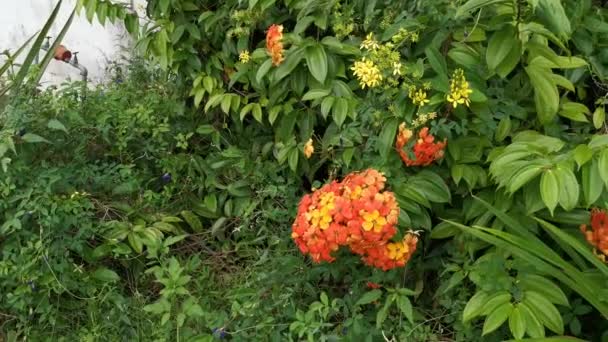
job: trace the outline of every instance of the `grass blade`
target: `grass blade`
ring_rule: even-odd
[[[59,0],[57,4],[34,42],[20,69],[12,83],[12,87],[19,88],[23,82],[36,56],[38,55],[44,40],[48,33],[53,23],[56,18],[60,8],[63,0]]]

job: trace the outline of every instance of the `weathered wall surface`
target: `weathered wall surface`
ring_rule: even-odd
[[[109,63],[128,55],[132,42],[122,25],[112,25],[107,22],[104,28],[98,22],[89,23],[83,15],[75,17],[70,29],[63,40],[63,44],[72,51],[78,51],[79,62],[89,70],[89,80],[94,83],[102,81]],[[41,29],[58,0],[0,0],[0,51],[17,49],[28,38]],[[43,85],[58,84],[70,79],[80,79],[79,71],[69,65],[53,60],[50,64],[42,80]],[[64,0],[61,11],[50,32],[49,36],[57,36],[77,0]],[[145,1],[121,0],[124,2],[140,10]]]

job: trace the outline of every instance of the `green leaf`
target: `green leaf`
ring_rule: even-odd
[[[524,337],[526,326],[526,322],[523,318],[519,305],[516,305],[509,316],[509,322],[508,320],[510,330],[512,334],[516,339],[520,339]]]
[[[488,315],[497,308],[502,305],[506,303],[510,303],[512,296],[509,292],[502,290],[504,291],[499,291],[494,293],[487,297],[485,302],[482,307],[481,311],[481,315]]]
[[[512,128],[512,124],[511,120],[509,116],[505,116],[505,117],[501,119],[499,123],[495,132],[495,137],[496,141],[500,142],[504,140],[509,134],[510,133]]]
[[[433,239],[442,239],[451,237],[458,234],[460,231],[458,228],[448,222],[443,221],[445,222],[441,222],[434,227],[431,231],[430,237]]]
[[[590,161],[593,156],[593,151],[587,146],[589,145],[581,144],[575,148],[573,152],[575,161],[579,167],[579,168],[585,164],[589,161]]]
[[[115,282],[120,280],[120,278],[117,273],[105,267],[103,267],[96,269],[92,274],[93,278],[105,282]]]
[[[542,175],[540,179],[540,196],[552,215],[556,208],[559,200],[559,183],[558,179],[553,170],[545,170]]]
[[[288,163],[291,169],[291,170],[295,172],[297,169],[298,160],[299,156],[299,152],[297,148],[293,148],[290,153],[288,157]]]
[[[38,135],[30,133],[26,133],[21,139],[26,142],[31,143],[51,143],[48,140]]]
[[[345,98],[339,97],[341,98],[337,98],[333,106],[333,119],[336,124],[337,124],[339,128],[344,122],[347,116],[348,112],[348,102],[346,98]]]
[[[516,40],[516,43],[512,47],[507,55],[502,61],[495,69],[496,73],[502,78],[506,78],[508,74],[510,74],[520,62],[522,53],[521,52],[522,47],[519,40]]]
[[[569,306],[568,299],[564,293],[557,285],[546,278],[538,275],[530,274],[526,274],[519,277],[517,285],[520,288],[524,290],[529,290],[537,292],[542,295],[546,298],[552,303],[561,305],[565,306]]]
[[[531,65],[525,68],[534,89],[534,97],[538,116],[541,123],[545,124],[553,121],[559,108],[559,94],[552,76],[553,74],[550,68],[543,68],[535,65]]]
[[[220,106],[222,110],[225,114],[229,114],[232,103],[232,96],[231,98],[230,94],[224,94],[221,101]]]
[[[256,82],[260,83],[264,77],[272,67],[272,61],[271,59],[267,59],[265,62],[260,65],[256,74]]]
[[[489,297],[488,293],[482,291],[478,291],[474,296],[470,298],[465,307],[463,311],[463,321],[465,323],[478,316],[481,315],[483,307]]]
[[[496,309],[489,314],[484,323],[482,333],[482,337],[492,332],[502,325],[509,317],[512,312],[513,308],[513,304],[509,303],[504,303],[496,308]]]
[[[91,23],[93,19],[96,11],[97,5],[98,0],[88,0],[86,4],[85,12],[87,20]]]
[[[540,293],[533,291],[525,291],[523,301],[545,326],[557,334],[563,334],[564,330],[563,321],[561,315],[555,306],[546,298]]]
[[[565,41],[569,38],[572,32],[571,25],[560,0],[538,0],[538,4],[535,12],[541,19],[543,23],[549,30],[557,35],[561,39]]]
[[[438,49],[434,47],[429,47],[425,49],[425,54],[432,68],[436,73],[442,84],[443,84],[447,87],[449,84],[447,65],[444,56],[440,53]]]
[[[397,297],[397,306],[398,306],[400,310],[408,320],[411,323],[415,322],[414,321],[412,304],[408,297],[404,295],[401,295]]]
[[[397,131],[399,123],[396,118],[391,118],[387,120],[379,136],[378,142],[379,144],[378,148],[380,153],[380,156],[384,159],[386,159],[391,151],[392,151],[393,145]]]
[[[528,335],[534,338],[541,338],[545,336],[545,333],[543,325],[533,311],[524,303],[519,303],[517,307],[521,310],[522,318],[526,323],[526,331]]]
[[[324,98],[321,104],[321,112],[324,118],[326,119],[335,101],[335,97],[331,96]]]
[[[604,184],[600,175],[598,164],[597,160],[592,160],[592,162],[587,164],[583,166],[582,171],[582,181],[583,193],[585,202],[588,207],[595,203],[601,195],[604,188]]]
[[[458,185],[463,176],[466,166],[467,165],[459,164],[453,164],[451,168],[451,175],[456,185]]]
[[[408,184],[417,190],[426,197],[429,201],[437,203],[448,203],[451,199],[451,192],[441,177],[432,171],[423,170],[414,177],[411,177]]]
[[[508,188],[510,193],[514,193],[518,190],[523,186],[532,180],[536,177],[543,171],[542,167],[535,165],[528,165],[521,169],[520,169],[518,173],[512,177]]]
[[[181,215],[186,221],[193,231],[197,232],[201,232],[202,230],[202,224],[198,217],[193,213],[193,212],[185,210],[181,212]]]
[[[263,119],[262,111],[261,107],[259,103],[255,103],[253,108],[252,112],[254,119],[260,123],[262,123]]]
[[[460,17],[469,12],[477,10],[483,7],[492,5],[496,4],[507,3],[511,2],[508,0],[469,0],[464,4],[457,9],[455,16],[456,18]]]
[[[605,110],[603,106],[598,106],[595,110],[593,114],[593,122],[595,129],[599,129],[604,125],[605,121]]]
[[[589,109],[584,105],[579,103],[571,102],[563,103],[559,112],[559,115],[567,118],[573,121],[582,122],[589,122],[585,115],[590,113]]]
[[[570,169],[559,167],[555,168],[555,174],[558,180],[559,186],[559,203],[564,209],[568,211],[574,209],[578,203],[579,195],[579,185],[575,175]]]
[[[486,62],[490,70],[495,70],[509,54],[514,47],[519,44],[519,40],[517,38],[517,32],[514,27],[510,25],[506,25],[500,30],[495,32],[489,40],[486,52]]]
[[[359,306],[368,304],[378,300],[382,295],[382,291],[379,289],[375,289],[365,293],[355,304],[355,306]]]
[[[306,101],[313,100],[327,96],[330,92],[330,90],[326,89],[311,89],[302,97],[302,101]]]
[[[320,43],[306,48],[306,60],[308,68],[310,72],[317,81],[324,83],[326,78],[328,69],[328,65],[327,56],[323,47]]]
[[[214,194],[210,194],[206,196],[205,195],[204,202],[203,200],[205,208],[211,212],[215,213],[217,210],[217,199],[215,195]]]
[[[274,74],[274,82],[277,82],[293,72],[294,69],[298,66],[300,62],[304,57],[305,52],[304,48],[298,48],[291,53],[286,55],[285,59],[282,64],[279,65]]]
[[[599,155],[598,162],[598,166],[599,174],[602,179],[607,187],[608,187],[608,148],[603,148],[605,149],[601,151]]]

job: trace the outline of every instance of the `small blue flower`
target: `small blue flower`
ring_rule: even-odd
[[[172,178],[171,174],[170,173],[166,173],[161,176],[161,179],[165,184],[171,182]]]
[[[227,334],[224,328],[223,327],[221,328],[213,328],[212,330],[212,334],[220,339],[224,339],[225,338]]]
[[[115,81],[116,84],[121,84],[123,83],[123,79],[119,77],[119,79],[118,77]]]
[[[37,292],[38,290],[36,285],[34,281],[30,280],[27,283],[30,287],[32,291],[33,292]]]
[[[26,133],[27,132],[25,128],[21,128],[18,132],[19,133],[17,133],[19,137],[23,137]]]

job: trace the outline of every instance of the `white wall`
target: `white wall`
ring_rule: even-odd
[[[80,63],[89,70],[89,80],[93,83],[100,83],[104,78],[106,68],[111,61],[120,60],[122,56],[127,56],[133,43],[125,29],[121,24],[114,25],[107,23],[103,28],[95,19],[93,24],[89,23],[85,17],[83,12],[75,17],[69,30],[65,36],[62,43],[70,50],[79,52],[78,57]],[[0,52],[8,49],[13,51],[20,46],[31,36],[42,28],[53,8],[57,4],[57,0],[0,0]],[[45,74],[42,79],[43,85],[58,84],[70,79],[80,79],[78,70],[64,63],[53,60],[49,65]],[[64,0],[59,14],[48,35],[56,37],[67,20],[77,0]],[[144,0],[113,0],[117,3],[122,2],[135,6],[139,13],[143,10]]]

